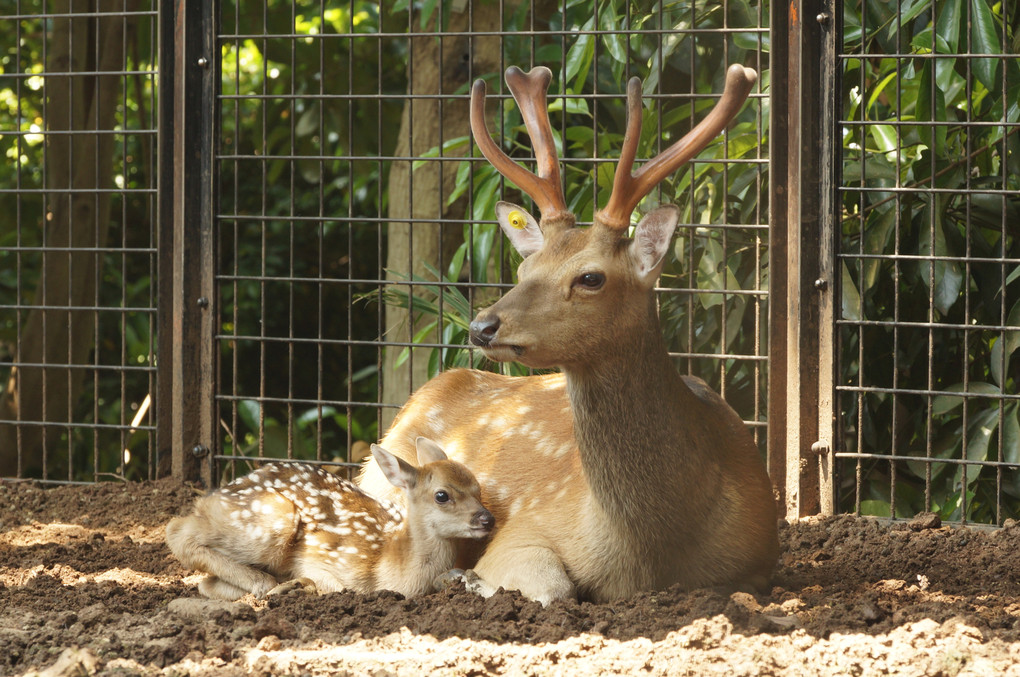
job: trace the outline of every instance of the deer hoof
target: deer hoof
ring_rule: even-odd
[[[455,568],[448,571],[437,578],[434,582],[434,586],[436,590],[444,590],[453,586],[462,581],[466,583],[464,570]]]
[[[307,578],[298,578],[289,580],[279,584],[266,593],[264,597],[297,593],[306,594],[317,594],[317,589],[313,581]]]
[[[439,577],[435,583],[437,589],[442,590],[450,587],[460,582],[464,584],[466,591],[488,597],[494,593],[495,589],[478,576],[473,570],[452,569]]]

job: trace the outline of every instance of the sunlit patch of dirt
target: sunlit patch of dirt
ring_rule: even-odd
[[[890,523],[850,517],[812,519],[781,527],[781,558],[770,595],[712,591],[656,590],[606,604],[559,602],[544,607],[513,592],[501,592],[486,600],[455,588],[409,600],[393,593],[309,595],[298,593],[229,603],[200,599],[195,586],[199,577],[181,568],[162,542],[165,522],[186,510],[196,495],[192,488],[164,482],[42,488],[30,483],[0,482],[0,644],[0,674],[23,674],[48,668],[56,675],[123,672],[131,674],[418,674],[441,675],[488,674],[584,675],[599,674],[865,674],[1020,675],[1020,529],[1014,524],[999,530],[960,529],[923,521]]]

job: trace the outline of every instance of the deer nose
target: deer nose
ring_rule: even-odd
[[[476,346],[482,347],[486,347],[493,341],[500,326],[499,317],[485,318],[480,317],[469,324],[469,335],[471,343]]]
[[[495,520],[493,515],[486,509],[482,509],[474,515],[471,521],[471,527],[476,528],[484,529],[489,532],[495,525]]]

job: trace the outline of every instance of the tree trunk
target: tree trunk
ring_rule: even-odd
[[[113,129],[122,75],[94,75],[98,72],[115,72],[124,70],[125,18],[102,14],[124,10],[123,2],[99,0],[90,3],[53,0],[53,13],[63,15],[76,11],[100,16],[54,18],[48,44],[46,71],[75,74],[45,76],[46,120],[45,184],[47,188],[41,275],[30,310],[21,325],[14,364],[0,403],[0,444],[0,476],[23,475],[46,469],[48,452],[54,449],[66,427],[40,424],[72,423],[73,409],[87,370],[72,368],[86,363],[94,345],[95,311],[74,309],[98,306],[96,290],[101,255],[89,250],[106,246],[110,215],[110,193],[77,192],[113,188],[114,135],[100,132]]]
[[[441,259],[445,265],[462,241],[462,225],[430,222],[406,222],[401,219],[426,219],[461,218],[466,207],[463,199],[447,207],[446,202],[454,187],[457,167],[455,162],[429,162],[412,172],[410,162],[393,162],[389,177],[389,214],[387,264],[387,280],[404,279],[396,273],[429,277],[424,264],[438,265]],[[429,35],[411,38],[408,66],[408,92],[412,97],[453,93],[468,84],[468,79],[497,71],[500,63],[501,43],[499,36],[469,36],[457,34],[466,31],[496,31],[500,25],[500,3],[473,0],[471,10],[450,13],[449,25],[442,28],[451,35],[440,38]],[[409,98],[404,108],[395,155],[399,157],[418,156],[452,139],[470,134],[467,99],[457,101]],[[384,354],[382,402],[401,405],[411,392],[426,381],[430,348],[414,349],[409,360],[397,367],[396,362],[404,348],[391,347]],[[386,340],[408,344],[418,330],[404,308],[386,306]],[[380,433],[390,425],[395,409],[383,409]],[[471,150],[466,146],[454,152],[465,156]],[[431,335],[425,342],[436,342],[439,338]],[[434,31],[434,17],[426,31]],[[415,28],[421,25],[414,17]]]

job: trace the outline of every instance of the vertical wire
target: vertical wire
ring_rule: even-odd
[[[238,339],[239,333],[239,271],[240,241],[242,230],[240,219],[241,127],[241,109],[245,102],[241,95],[240,57],[241,43],[239,38],[235,37],[233,47],[234,59],[233,86],[235,97],[232,104],[234,121],[233,140],[234,151],[232,193],[232,274],[231,288],[232,298],[231,314],[233,338],[230,343],[231,349],[231,396],[230,408],[231,422],[230,426],[231,452],[234,456],[240,455],[238,435],[239,358],[240,346]],[[233,11],[234,27],[234,36],[241,34],[240,13],[237,0],[230,5]],[[236,462],[230,462],[231,478],[236,474]]]
[[[326,292],[325,275],[325,171],[326,165],[325,160],[327,139],[325,123],[325,75],[326,71],[325,50],[325,37],[317,40],[319,73],[318,94],[318,135],[320,146],[318,165],[318,183],[316,232],[317,246],[316,318],[316,390],[315,394],[316,406],[315,450],[314,458],[319,461],[323,460],[323,401],[324,395],[323,388],[324,354],[323,349],[324,327],[323,323],[324,309],[324,296]],[[325,35],[325,3],[319,2],[319,19],[323,35]],[[349,439],[345,448],[350,449]]]
[[[22,177],[23,137],[19,134],[15,140],[18,162],[16,177],[16,186],[18,190],[16,201],[16,223],[15,242],[17,249],[15,260],[15,310],[14,315],[15,323],[15,351],[12,361],[13,370],[21,355],[22,313],[21,308],[24,291],[21,286],[24,273],[22,227]],[[22,456],[23,452],[22,425],[16,424],[15,477],[22,477]],[[21,60],[22,30],[22,21],[18,20],[16,28],[17,48],[15,54],[16,72],[23,73]],[[15,78],[15,92],[17,104],[17,120],[22,120],[22,78]],[[46,193],[41,196],[42,230],[46,223]],[[14,384],[20,402],[21,398],[20,377]],[[21,0],[17,0],[17,14],[22,15]],[[43,47],[43,61],[45,64],[45,51],[46,47],[44,30]],[[15,419],[20,422],[21,414],[19,406]],[[42,104],[45,109],[45,96]],[[43,155],[45,159],[45,142]]]
[[[288,39],[290,55],[290,83],[288,105],[290,157],[289,166],[289,217],[287,221],[288,243],[288,277],[287,288],[288,338],[286,345],[287,353],[286,452],[286,458],[294,458],[293,441],[295,437],[294,400],[293,380],[294,374],[294,286],[295,268],[294,264],[296,203],[295,198],[297,187],[295,181],[295,176],[298,170],[296,128],[296,118],[298,107],[296,96],[296,74],[297,60],[295,39]],[[297,0],[291,0],[291,31],[296,27]]]
[[[860,281],[863,269],[862,259],[864,248],[866,193],[866,169],[867,161],[866,138],[868,134],[868,127],[865,122],[866,111],[858,105],[858,114],[860,122],[860,148],[859,153],[861,170],[858,182],[858,251],[857,273]],[[864,316],[864,303],[861,297],[856,328],[857,332],[857,386],[856,399],[857,411],[856,434],[856,450],[860,455],[864,450],[864,438],[863,431],[865,399],[865,362],[864,357],[865,335],[863,320]],[[866,12],[861,13],[862,32],[860,46],[860,66],[858,70],[858,91],[863,100],[867,90],[866,85],[868,25]],[[858,455],[855,468],[855,492],[854,513],[860,516],[862,509],[862,487],[864,472],[863,459]]]
[[[965,150],[964,208],[965,212],[964,227],[965,250],[964,255],[964,280],[971,280],[972,238],[971,227],[972,207],[972,130],[976,129],[972,121],[973,99],[973,59],[965,59],[966,71],[965,86],[967,105],[964,111],[965,119],[963,124],[967,130],[964,136]],[[964,299],[964,385],[965,391],[969,391],[969,370],[968,365],[972,333],[970,329],[972,312],[971,303],[970,284],[964,284],[962,288]],[[968,463],[963,463],[964,475],[962,486],[961,522],[968,523],[967,494],[969,485],[968,474]],[[969,416],[969,398],[965,398],[963,406],[965,419],[963,431],[964,452],[961,460],[968,461],[969,455],[967,433],[969,429],[966,420]],[[974,48],[971,40],[972,32],[966,30],[967,54],[973,54]],[[976,465],[973,470],[975,481],[979,478],[982,468]],[[956,262],[946,262],[947,267]],[[970,26],[971,20],[963,25]],[[972,7],[968,4],[968,13]],[[947,195],[947,202],[952,199]]]
[[[893,314],[893,342],[891,362],[891,409],[890,454],[894,457],[898,455],[897,442],[897,433],[899,429],[898,396],[899,379],[898,364],[900,330],[900,292],[898,282],[894,287]],[[895,77],[896,87],[896,123],[902,123],[902,88],[901,84],[902,62],[902,48],[901,39],[904,28],[901,21],[902,11],[902,0],[897,0],[898,11],[895,19],[896,27],[895,49],[896,55]],[[898,467],[896,460],[889,460],[889,493],[890,517],[896,518],[896,491]],[[902,146],[901,127],[897,124],[895,138],[895,183],[897,188],[901,188],[900,181]],[[902,212],[901,194],[897,191],[894,198],[897,239],[900,232],[900,220]],[[900,280],[899,256],[893,261],[894,271],[894,280]],[[895,253],[900,254],[898,239]],[[864,239],[862,232],[862,244]],[[859,279],[863,281],[863,275]]]
[[[266,361],[266,333],[265,329],[266,307],[266,284],[268,247],[267,242],[267,230],[272,226],[267,218],[268,212],[267,196],[268,188],[267,163],[269,149],[267,141],[268,135],[268,110],[270,106],[267,87],[267,69],[266,56],[269,52],[268,15],[268,3],[263,6],[261,50],[262,58],[261,98],[259,102],[260,110],[261,132],[258,142],[261,146],[261,156],[259,160],[260,174],[260,214],[262,218],[259,222],[260,234],[259,312],[258,325],[259,363],[258,426],[258,456],[265,456]]]
[[[353,398],[353,379],[349,377],[353,373],[354,355],[351,340],[354,334],[352,313],[347,313],[347,336],[348,342],[346,350],[348,376],[346,380],[347,422],[347,431],[346,448],[350,451],[353,447],[353,436],[351,423],[354,419]],[[347,83],[349,103],[347,111],[348,136],[350,149],[349,156],[353,158],[354,121],[357,102],[353,97],[355,77],[353,67],[355,47],[354,27],[352,22],[351,28],[352,34],[348,41],[348,70]],[[354,273],[353,264],[355,247],[354,236],[354,207],[352,199],[348,199],[347,224],[348,240],[347,244],[348,264],[348,282],[345,286],[347,294],[347,309],[353,308],[353,283]],[[354,160],[349,160],[347,166],[349,180],[348,184],[353,188],[355,172]],[[354,17],[354,0],[350,1],[349,16]],[[381,79],[377,77],[377,91],[381,92]],[[381,144],[377,144],[380,153],[381,155]],[[377,138],[381,141],[381,136]]]

